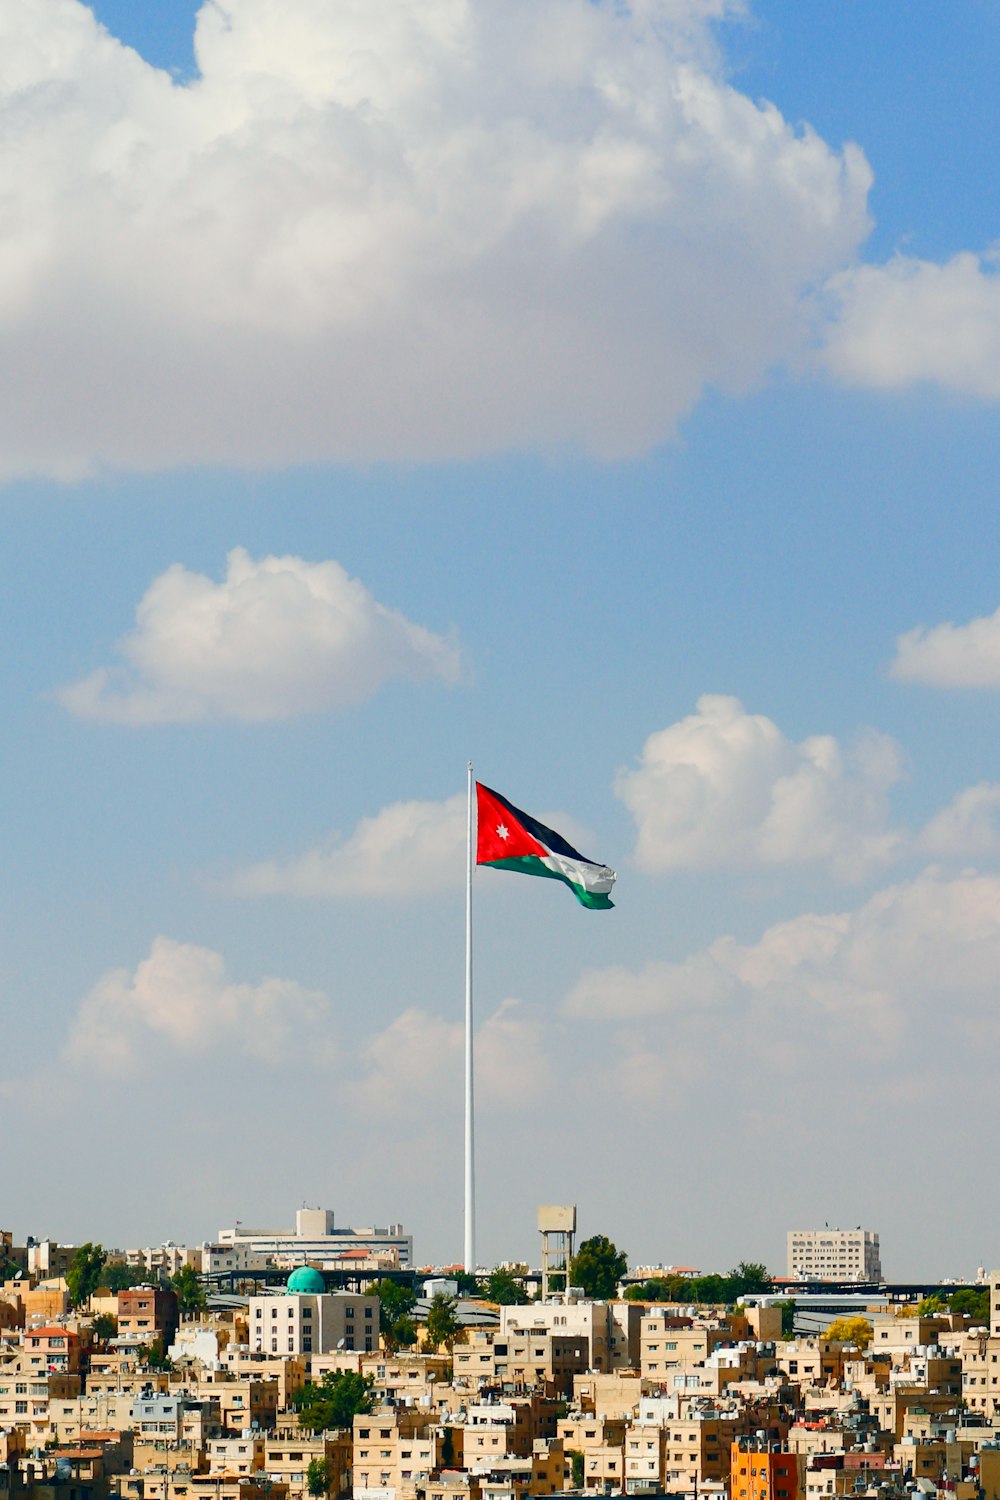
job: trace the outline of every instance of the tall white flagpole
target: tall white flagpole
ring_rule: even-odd
[[[465,1272],[473,1275],[476,1269],[475,1246],[475,1170],[474,1113],[473,1013],[472,930],[472,882],[474,854],[473,845],[473,766],[470,760],[468,764],[468,784],[466,902],[466,1023],[465,1046],[465,1233],[464,1258]]]

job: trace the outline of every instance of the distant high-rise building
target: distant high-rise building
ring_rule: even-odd
[[[789,1278],[807,1280],[878,1282],[882,1280],[878,1234],[860,1227],[853,1230],[827,1228],[815,1230],[792,1230],[787,1233],[787,1273]]]

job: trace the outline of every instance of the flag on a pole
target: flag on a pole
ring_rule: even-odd
[[[519,809],[498,793],[477,782],[477,863],[500,869],[561,880],[568,885],[582,905],[592,909],[608,909],[613,906],[609,894],[616,878],[616,871],[585,858],[560,835]]]

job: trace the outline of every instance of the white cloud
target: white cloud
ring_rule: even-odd
[[[551,1084],[550,1057],[556,1052],[551,1037],[547,1035],[539,1012],[517,999],[509,998],[481,1025],[476,1041],[476,1091],[487,1107],[513,1108],[520,1106],[534,1110]]]
[[[1000,853],[1000,784],[984,782],[963,790],[943,809],[930,820],[921,833],[921,846],[931,854],[941,857],[981,857]]]
[[[614,456],[661,442],[708,383],[743,390],[802,344],[814,314],[811,290],[853,257],[867,230],[868,165],[856,146],[838,151],[727,85],[708,30],[712,19],[738,6],[718,0],[337,0],[205,0],[194,37],[200,77],[181,85],[115,42],[78,0],[24,0],[0,9],[0,117],[16,147],[0,165],[5,235],[0,261],[0,476],[216,462],[255,466],[326,460],[419,459],[578,443]]]
[[[119,1075],[150,1064],[151,1048],[162,1045],[191,1060],[220,1049],[259,1060],[279,1061],[294,1056],[329,1061],[332,1055],[327,998],[288,979],[266,978],[255,985],[231,981],[220,953],[160,936],[133,972],[121,968],[105,974],[82,1001],[72,1023],[63,1053],[67,1062]]]
[[[443,802],[411,801],[391,804],[372,817],[362,819],[349,838],[284,861],[264,861],[237,872],[226,884],[238,895],[280,894],[304,897],[338,897],[422,896],[462,884],[466,875],[466,796],[461,793]]]
[[[390,804],[371,817],[362,818],[346,840],[334,835],[327,843],[285,860],[265,860],[237,871],[222,883],[225,889],[242,896],[286,895],[303,898],[424,897],[463,885],[466,868],[467,804],[464,792],[442,802],[415,800]],[[577,846],[592,846],[592,835],[569,814],[543,812],[538,815],[547,826],[554,827]]]
[[[251,558],[239,547],[229,554],[225,580],[218,584],[177,564],[153,581],[136,610],[136,629],[119,644],[126,666],[101,670],[59,691],[60,702],[78,716],[131,725],[232,718],[248,722],[285,719],[295,715],[344,707],[368,697],[391,677],[456,679],[460,661],[455,645],[379,603],[335,561],[308,563],[297,557]]]
[[[359,1106],[390,1115],[411,1114],[414,1104],[431,1113],[452,1112],[458,1129],[464,1074],[464,1024],[411,1006],[381,1032],[368,1039],[362,1051],[364,1074],[348,1085]],[[534,1101],[550,1077],[542,1021],[533,1009],[514,999],[507,999],[477,1026],[475,1041],[476,1090],[477,1104],[488,1109],[510,1110]]]
[[[881,890],[854,913],[806,914],[769,928],[755,944],[743,945],[725,936],[681,962],[652,962],[635,971],[620,967],[586,973],[565,1000],[564,1013],[575,1021],[602,1022],[619,1029],[620,1064],[654,1087],[673,1054],[686,1058],[685,1071],[725,1076],[737,1065],[752,1077],[755,1066],[800,1068],[807,1063],[823,1066],[829,1078],[845,1057],[860,1071],[877,1063],[887,1081],[894,1072],[925,1068],[930,1056],[968,1060],[968,1047],[1000,1036],[995,999],[1000,950],[1000,877],[969,873],[950,879],[932,867],[913,880]]]
[[[982,257],[963,251],[942,265],[900,255],[884,266],[858,266],[832,277],[829,287],[835,311],[824,356],[832,372],[848,383],[885,389],[899,388],[930,381],[956,392],[989,400],[1000,399],[1000,278],[996,270],[997,253]]]
[[[812,736],[799,743],[791,742],[767,716],[747,714],[736,698],[710,695],[699,698],[696,713],[647,738],[638,768],[619,771],[615,789],[635,819],[638,832],[636,862],[643,871],[654,873],[672,869],[824,862],[841,878],[855,879],[894,856],[901,837],[887,827],[887,793],[901,776],[900,755],[892,739],[871,731],[846,753],[832,736]]]
[[[897,641],[897,653],[892,665],[892,675],[900,680],[918,682],[941,687],[981,687],[992,688],[1000,686],[1000,608],[993,615],[975,618],[965,625],[946,622],[930,628],[918,627],[901,635]]]

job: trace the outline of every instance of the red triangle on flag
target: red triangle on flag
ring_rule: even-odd
[[[477,864],[488,863],[496,860],[531,856],[544,857],[548,852],[493,795],[488,788],[477,782]]]

